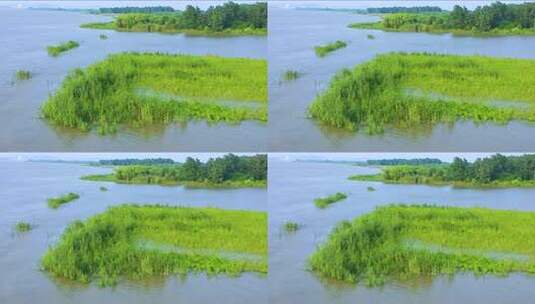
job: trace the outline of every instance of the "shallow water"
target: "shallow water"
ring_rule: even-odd
[[[457,274],[453,278],[439,277],[432,281],[416,282],[409,284],[388,284],[381,288],[370,288],[321,280],[312,273],[306,270],[306,259],[314,252],[316,247],[327,239],[328,234],[339,221],[352,219],[373,210],[375,206],[391,203],[430,203],[457,206],[479,206],[502,209],[535,210],[533,200],[535,189],[489,189],[485,190],[455,189],[448,187],[434,187],[422,185],[389,185],[376,182],[360,182],[347,180],[348,176],[356,174],[367,174],[377,172],[375,168],[338,164],[284,161],[270,156],[269,165],[270,183],[268,192],[270,219],[270,270],[269,275],[270,299],[275,303],[439,303],[531,303],[535,293],[532,287],[535,282],[535,278],[522,274],[513,274],[505,278],[491,276],[475,277],[471,274]],[[312,202],[315,198],[332,194],[337,192],[348,192],[348,198],[325,209],[317,209]],[[282,225],[289,220],[302,224],[301,229],[291,235],[283,232]],[[368,191],[367,186],[373,186],[377,191]]]
[[[269,137],[270,149],[276,151],[498,151],[526,151],[535,149],[535,143],[532,139],[535,124],[516,121],[503,125],[490,123],[478,124],[468,121],[462,121],[452,125],[440,124],[432,128],[424,126],[425,132],[410,130],[388,130],[382,135],[369,135],[322,127],[307,117],[307,108],[314,98],[328,86],[329,81],[336,72],[344,68],[352,68],[358,64],[370,60],[377,54],[396,51],[415,52],[433,52],[466,55],[475,54],[502,57],[535,58],[535,37],[521,36],[499,37],[456,37],[449,34],[403,33],[351,29],[346,26],[351,23],[375,21],[379,17],[341,12],[298,10],[291,8],[304,6],[327,7],[353,7],[386,6],[384,2],[371,1],[297,2],[271,2],[269,9],[269,28],[270,124]],[[314,54],[314,46],[342,39],[348,42],[348,46],[332,53],[321,59]],[[280,82],[281,76],[287,70],[295,70],[304,74],[293,82]],[[424,1],[417,5],[435,5],[450,8],[456,3],[452,1]],[[484,2],[462,2],[470,7],[474,7]],[[376,39],[368,39],[367,34],[373,34]],[[403,5],[410,5],[416,2],[403,2]]]
[[[190,37],[180,34],[134,33],[78,28],[81,23],[108,21],[111,17],[72,12],[36,10],[13,8],[18,2],[8,2],[0,6],[0,56],[3,65],[0,71],[0,120],[4,124],[0,136],[0,151],[212,151],[265,151],[268,125],[249,120],[238,125],[224,124],[209,124],[203,121],[147,128],[143,130],[122,129],[116,135],[100,136],[94,131],[87,133],[52,127],[39,117],[39,108],[49,95],[57,89],[68,72],[75,68],[82,68],[104,59],[109,54],[125,51],[182,53],[200,55],[208,54],[233,57],[267,58],[267,37]],[[39,6],[59,7],[83,7],[122,6],[121,2],[77,2],[47,2],[23,5],[27,7]],[[80,46],[55,58],[47,56],[46,46],[60,43],[69,40],[80,40]],[[13,83],[14,73],[20,69],[30,70],[35,75],[30,80]],[[166,5],[183,7],[183,3],[171,2]],[[98,37],[103,33],[109,37],[104,41]],[[211,2],[200,5],[215,4]]]
[[[96,284],[84,285],[56,281],[39,270],[39,260],[49,246],[55,242],[69,223],[75,220],[82,220],[104,211],[110,206],[125,203],[185,205],[190,206],[211,206],[229,209],[267,210],[267,191],[263,189],[242,189],[220,190],[186,189],[182,187],[166,187],[154,185],[128,185],[105,182],[80,181],[79,176],[90,174],[102,174],[110,171],[110,168],[94,167],[77,164],[30,162],[7,160],[0,160],[1,175],[0,180],[0,202],[2,209],[0,216],[0,266],[3,278],[0,282],[0,303],[31,303],[38,299],[46,299],[45,303],[172,303],[191,302],[194,298],[196,303],[263,303],[267,301],[267,278],[250,272],[236,278],[224,276],[208,277],[202,274],[190,275],[184,278],[173,276],[166,279],[161,279],[139,283],[123,282],[113,288],[99,288]],[[69,192],[80,193],[80,198],[55,210],[48,209],[46,199]],[[13,233],[13,226],[19,221],[26,221],[37,226],[32,231],[23,234]],[[105,192],[100,190],[101,185],[109,189]]]

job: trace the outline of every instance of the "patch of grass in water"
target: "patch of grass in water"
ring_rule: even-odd
[[[285,232],[290,233],[296,232],[299,228],[300,230],[301,225],[295,222],[291,221],[287,221],[283,226]]]
[[[368,134],[381,134],[387,126],[407,130],[422,127],[430,127],[439,123],[452,123],[459,120],[471,120],[477,122],[487,122],[504,123],[513,120],[535,121],[535,60],[470,56],[446,55],[423,53],[391,53],[378,56],[371,61],[357,66],[354,70],[343,70],[334,76],[327,90],[320,94],[309,108],[310,116],[327,126],[356,131],[363,128]],[[514,107],[494,107],[481,102],[471,101],[475,99],[480,100],[506,100],[523,101],[530,105],[529,109]],[[403,93],[407,88],[420,90],[428,94],[437,94],[452,97],[442,100],[427,96],[409,96]]]
[[[301,76],[301,73],[297,71],[293,70],[288,70],[284,72],[282,77],[283,81],[291,81],[295,80]]]
[[[98,189],[103,192],[109,191],[108,190],[108,188],[106,187],[102,186]]]
[[[319,208],[323,209],[327,207],[332,204],[345,199],[347,198],[347,195],[343,193],[339,192],[338,192],[334,194],[323,198],[318,198],[314,200],[314,204]]]
[[[47,202],[49,207],[53,209],[57,209],[58,208],[62,205],[70,202],[79,198],[80,196],[77,194],[72,192],[65,195],[59,197],[53,198],[48,199]]]
[[[373,187],[369,186],[367,187],[367,191],[372,192],[377,190]]]
[[[18,222],[15,226],[15,231],[21,233],[30,231],[33,228],[31,224],[27,222]]]
[[[31,77],[32,79],[32,74],[30,71],[24,70],[17,70],[15,74],[15,79],[18,81],[29,80]]]
[[[40,262],[44,270],[58,277],[86,283],[98,279],[101,286],[115,285],[122,278],[133,280],[141,280],[157,276],[178,275],[201,272],[216,274],[238,275],[243,272],[267,273],[268,244],[267,239],[267,216],[266,212],[224,210],[216,208],[201,208],[173,207],[161,205],[123,205],[109,208],[106,212],[92,217],[84,222],[76,221],[67,228],[58,243],[49,249]],[[260,261],[248,259],[230,259],[217,254],[207,255],[211,251],[233,252],[263,256]],[[140,241],[167,246],[176,246],[183,250],[159,250],[153,246],[139,246]],[[203,250],[203,254],[195,253]]]
[[[79,43],[76,41],[71,40],[66,42],[65,42],[55,46],[48,46],[47,49],[49,56],[56,57],[60,55],[62,53],[78,47],[79,47]]]
[[[339,40],[335,41],[335,42],[324,45],[322,45],[314,47],[315,53],[318,57],[324,57],[330,53],[341,48],[347,47],[347,43],[343,41]]]
[[[375,36],[371,34],[368,34],[367,36],[367,40],[368,39],[372,40],[375,39]]]
[[[445,207],[426,205],[389,205],[376,208],[373,212],[349,221],[341,222],[331,233],[327,241],[309,258],[310,267],[319,275],[328,278],[354,283],[361,282],[370,286],[379,286],[392,281],[411,281],[424,278],[431,279],[440,275],[453,275],[460,272],[472,272],[478,275],[490,274],[503,275],[513,272],[533,273],[535,268],[535,212],[529,212],[475,208]],[[420,242],[434,247],[420,246],[407,246],[407,240]],[[437,250],[441,248],[448,248],[448,250]],[[522,255],[529,258],[517,258]],[[494,253],[503,253],[498,256]]]
[[[171,55],[156,53],[122,53],[109,56],[106,60],[92,65],[85,69],[76,69],[67,76],[60,87],[44,104],[41,109],[42,116],[55,125],[87,131],[97,127],[101,135],[116,133],[118,125],[141,127],[157,124],[167,124],[192,120],[205,120],[212,123],[223,122],[235,124],[245,120],[267,121],[267,60],[207,56]],[[200,98],[254,101],[264,105],[255,109],[244,107],[230,107],[193,101]],[[156,92],[181,96],[192,99],[179,102],[163,99],[157,96],[139,96],[134,90],[139,87],[147,88]]]
[[[108,36],[104,34],[100,34],[99,37],[99,39],[104,40],[108,39]]]

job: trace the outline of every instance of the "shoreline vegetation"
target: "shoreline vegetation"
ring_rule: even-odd
[[[79,47],[79,43],[77,41],[69,40],[69,41],[53,46],[48,46],[47,48],[47,52],[49,56],[56,57],[62,54],[63,53],[75,48]]]
[[[59,208],[60,206],[68,203],[72,201],[77,200],[80,196],[76,193],[70,192],[68,194],[53,198],[47,199],[47,203],[50,208],[55,209]]]
[[[339,192],[329,196],[315,199],[314,202],[315,206],[321,209],[327,208],[330,205],[345,199],[347,198],[347,194]]]
[[[418,12],[388,13],[382,16],[382,20],[377,22],[361,23],[350,24],[348,27],[358,29],[370,29],[399,32],[453,33],[453,35],[470,36],[495,36],[518,35],[535,35],[535,21],[533,17],[535,10],[535,3],[511,4],[506,4],[499,2],[495,2],[489,5],[481,6],[472,11],[456,4],[451,12]]]
[[[343,48],[347,46],[347,44],[345,41],[337,40],[337,41],[323,45],[315,46],[314,49],[316,56],[320,57],[324,57],[328,55],[330,53],[339,49]]]
[[[139,281],[156,277],[166,277],[170,275],[186,275],[190,273],[206,273],[210,275],[222,274],[236,276],[246,272],[255,272],[266,275],[268,269],[267,212],[184,207],[160,205],[131,205],[127,204],[109,208],[103,213],[94,216],[84,221],[75,221],[68,226],[57,243],[50,248],[41,259],[41,268],[56,277],[83,283],[97,281],[101,287],[113,286],[123,279]]]
[[[113,173],[109,174],[94,175],[82,176],[80,179],[90,181],[112,182],[124,184],[153,184],[167,186],[183,186],[189,188],[263,188],[267,186],[267,155],[245,156],[238,156],[229,154],[222,157],[209,159],[205,162],[189,157],[181,164],[130,165],[126,165],[115,167]]]
[[[404,130],[419,127],[431,127],[440,123],[453,123],[460,120],[470,120],[476,122],[490,122],[504,124],[512,120],[535,121],[535,75],[535,60],[476,56],[445,55],[426,53],[389,53],[376,56],[373,60],[356,66],[353,70],[343,69],[333,77],[327,89],[318,95],[309,108],[309,115],[324,125],[351,131],[365,130],[369,135],[382,134],[386,127]]]
[[[488,274],[502,276],[515,272],[532,273],[535,266],[534,260],[535,256],[535,212],[500,210],[481,208],[442,207],[431,205],[389,205],[376,208],[373,212],[359,217],[352,221],[343,221],[333,229],[327,241],[318,248],[309,259],[309,265],[314,272],[323,277],[353,283],[362,283],[372,287],[381,286],[388,282],[412,282],[424,279],[429,280],[440,275],[452,275],[463,272],[471,272],[478,276]]]
[[[64,79],[60,87],[41,107],[42,117],[57,126],[77,129],[86,132],[96,128],[99,134],[104,135],[116,133],[118,126],[141,128],[152,125],[162,125],[185,122],[192,120],[204,120],[210,123],[223,123],[235,124],[247,120],[255,120],[265,124],[267,120],[267,60],[240,58],[227,58],[215,56],[199,56],[153,53],[120,53],[108,56],[105,60],[91,65],[84,69],[75,69]]]
[[[258,35],[263,36],[267,35],[267,3],[243,4],[239,4],[232,2],[228,2],[222,5],[212,6],[205,10],[190,5],[186,6],[185,11],[175,11],[172,9],[151,11],[147,10],[135,10],[127,9],[119,12],[114,21],[101,23],[93,23],[81,24],[81,28],[112,30],[128,32],[148,32],[171,33],[182,33],[187,35],[214,36],[229,36]]]
[[[422,184],[438,186],[446,186],[450,185],[457,188],[504,188],[527,187],[535,187],[535,155],[511,156],[504,156],[499,153],[490,157],[478,159],[471,163],[464,159],[456,157],[451,164],[409,165],[394,165],[382,168],[382,172],[378,174],[351,176],[347,179],[357,181],[369,181],[396,184]]]

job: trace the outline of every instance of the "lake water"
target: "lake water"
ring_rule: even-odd
[[[522,151],[535,150],[535,142],[532,137],[535,128],[535,124],[517,121],[504,125],[489,123],[478,124],[468,121],[462,121],[452,125],[440,124],[432,128],[405,131],[389,129],[384,134],[375,136],[323,127],[307,117],[307,109],[318,94],[324,90],[335,73],[344,68],[352,68],[358,64],[371,60],[378,54],[396,51],[415,52],[431,52],[466,55],[476,54],[500,57],[535,58],[535,37],[519,36],[485,38],[465,37],[455,37],[449,34],[403,33],[349,29],[347,24],[379,20],[376,16],[337,12],[299,10],[295,7],[314,7],[357,8],[389,6],[434,5],[449,9],[458,2],[450,1],[416,1],[387,3],[378,1],[366,1],[284,2],[274,1],[269,5],[269,69],[270,117],[269,144],[270,151],[381,151]],[[344,39],[349,45],[322,58],[315,57],[314,46]],[[296,81],[280,82],[282,72],[292,69],[304,74]],[[472,8],[485,2],[467,1],[462,4]],[[375,40],[368,39],[367,34],[374,34]]]
[[[334,282],[325,282],[306,270],[306,260],[315,250],[317,246],[326,240],[330,231],[342,220],[350,220],[358,216],[372,211],[376,206],[391,203],[427,203],[457,206],[478,206],[502,209],[535,210],[535,189],[509,189],[487,190],[453,189],[449,187],[434,187],[422,185],[389,185],[376,182],[359,182],[346,180],[349,175],[375,173],[378,169],[367,167],[357,167],[352,165],[287,161],[270,156],[269,165],[270,180],[268,193],[270,220],[270,269],[269,276],[270,298],[273,303],[390,303],[395,304],[436,303],[440,304],[453,303],[532,303],[535,296],[535,278],[522,274],[513,274],[505,278],[493,276],[475,277],[471,274],[458,274],[451,278],[439,277],[432,281],[417,285],[388,284],[380,288],[367,288],[361,285],[342,284]],[[348,198],[325,209],[318,209],[313,202],[315,198],[332,194],[338,191],[348,193]],[[297,232],[290,234],[283,232],[281,228],[288,219],[304,225]],[[366,189],[371,185],[377,190],[371,192]]]
[[[47,7],[94,8],[130,5],[139,6],[141,2],[92,2],[88,1],[44,2],[9,2],[0,3],[0,56],[3,62],[0,71],[0,120],[2,124],[0,135],[0,151],[199,151],[266,151],[267,125],[259,122],[245,121],[238,125],[220,123],[211,125],[203,121],[198,121],[161,127],[147,128],[142,131],[122,129],[115,135],[99,136],[96,131],[85,133],[52,127],[39,117],[39,108],[51,93],[57,89],[68,72],[75,68],[82,68],[106,58],[109,54],[127,51],[180,53],[199,55],[209,54],[230,57],[267,58],[267,37],[230,37],[224,38],[190,37],[181,34],[133,33],[78,28],[81,23],[110,21],[112,17],[73,12],[34,10],[14,7]],[[47,56],[46,46],[60,43],[69,40],[80,40],[80,46],[55,58]],[[32,79],[13,84],[14,73],[19,69],[30,70],[34,75]],[[162,4],[183,7],[186,3],[170,2]],[[100,40],[99,34],[107,34],[108,40]],[[201,7],[218,3],[201,3]]]
[[[173,276],[166,279],[141,283],[123,282],[113,288],[99,288],[96,284],[80,285],[58,282],[39,269],[39,261],[45,252],[59,237],[68,224],[75,220],[82,220],[104,211],[110,206],[126,203],[184,205],[189,206],[213,206],[228,209],[245,209],[267,211],[267,191],[263,189],[243,189],[221,190],[186,189],[182,187],[165,187],[154,185],[124,185],[106,182],[81,181],[78,177],[89,174],[104,174],[112,169],[65,163],[24,162],[9,160],[0,160],[1,175],[0,180],[0,204],[2,208],[0,215],[0,268],[2,273],[0,283],[0,303],[18,304],[35,302],[37,298],[49,303],[184,303],[193,301],[197,303],[267,303],[267,277],[252,273],[247,273],[235,278],[224,276],[208,277],[202,274],[188,276],[184,279]],[[55,210],[48,209],[46,199],[73,191],[80,194],[80,198]],[[13,232],[13,226],[20,221],[27,221],[37,226],[29,232],[20,235]],[[108,191],[104,192],[100,190],[100,186],[108,187]]]

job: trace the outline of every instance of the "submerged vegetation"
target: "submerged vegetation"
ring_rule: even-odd
[[[147,32],[182,33],[197,35],[267,35],[267,3],[243,4],[228,2],[222,5],[212,6],[204,11],[199,8],[189,5],[182,12],[168,11],[141,11],[134,13],[129,13],[135,10],[130,9],[125,13],[118,15],[114,21],[106,23],[93,23],[83,24],[80,26],[84,28],[105,29],[114,29],[120,31]]]
[[[379,207],[372,213],[359,217],[351,222],[345,221],[339,224],[331,233],[328,240],[309,259],[311,269],[323,277],[355,283],[362,282],[370,286],[378,286],[390,281],[409,281],[423,279],[431,279],[439,275],[453,275],[459,272],[472,272],[478,275],[488,274],[503,275],[513,272],[522,272],[533,273],[535,266],[535,212],[527,212],[473,208],[443,207],[423,205],[392,205]]]
[[[310,116],[326,125],[354,131],[363,128],[370,134],[383,133],[386,126],[406,129],[413,127],[427,127],[439,123],[452,123],[461,119],[482,122],[505,123],[513,119],[535,121],[535,60],[473,56],[444,55],[424,53],[391,53],[378,56],[372,61],[359,65],[352,71],[345,69],[334,76],[328,89],[319,95],[309,108]]]
[[[367,187],[367,191],[372,192],[377,190],[373,187],[369,186]]]
[[[295,80],[301,76],[301,73],[297,71],[293,70],[288,70],[284,72],[282,77],[283,81],[290,81]]]
[[[116,133],[118,125],[136,127],[177,122],[183,122],[193,119],[201,119],[210,122],[220,122],[235,123],[245,120],[267,121],[267,64],[265,60],[238,58],[225,58],[214,56],[169,55],[157,53],[122,53],[109,56],[106,60],[92,65],[85,69],[76,69],[67,76],[60,87],[44,104],[41,110],[43,117],[58,126],[74,128],[87,131],[97,126],[100,134]],[[228,105],[229,101],[236,106]]]
[[[319,208],[323,209],[327,207],[332,204],[345,199],[347,198],[347,195],[343,193],[339,192],[338,192],[334,194],[326,197],[320,198],[318,198],[314,200],[314,204]]]
[[[379,29],[389,31],[414,32],[425,32],[440,33],[449,32],[462,35],[535,35],[535,3],[507,4],[496,2],[489,5],[481,6],[470,12],[466,7],[455,5],[451,12],[425,13],[396,13],[385,15],[381,21],[373,23],[357,23],[348,25],[353,28],[366,29]]]
[[[298,223],[290,221],[288,221],[283,225],[284,229],[285,232],[290,233],[296,232],[300,227],[300,225]]]
[[[418,184],[441,185],[452,185],[456,187],[535,187],[535,155],[511,156],[504,156],[499,153],[490,157],[481,158],[471,163],[464,159],[456,157],[451,164],[437,165],[401,165],[385,167],[380,174],[374,175],[356,175],[348,178],[352,180],[369,181],[381,181],[387,183]]]
[[[347,43],[343,41],[339,40],[335,41],[335,42],[324,45],[322,45],[314,47],[315,53],[318,57],[324,57],[330,53],[341,48],[347,47]]]
[[[70,202],[79,198],[80,196],[77,194],[72,192],[65,195],[59,197],[53,198],[48,199],[47,202],[49,207],[53,209],[57,209],[58,208],[62,205]]]
[[[113,173],[106,175],[92,175],[81,177],[85,180],[98,181],[106,181],[130,184],[182,185],[193,188],[231,188],[254,187],[266,187],[267,181],[267,157],[265,154],[252,156],[237,156],[232,154],[228,154],[222,157],[209,159],[208,161],[202,162],[198,159],[188,157],[184,163],[180,164],[142,165],[126,165],[115,168]]]
[[[108,190],[108,188],[106,187],[102,186],[98,189],[103,192],[109,191]]]
[[[55,46],[48,46],[47,49],[49,56],[56,57],[60,55],[62,53],[70,50],[79,46],[79,43],[75,41],[71,40],[66,42],[65,42]]]
[[[108,36],[104,34],[100,34],[99,37],[99,39],[104,40],[108,39]]]
[[[32,229],[32,225],[30,223],[24,222],[18,222],[15,226],[15,231],[19,232],[20,233],[27,232],[31,230]]]
[[[32,77],[32,73],[30,71],[24,70],[17,70],[15,74],[15,79],[19,81],[28,80]]]
[[[173,274],[182,275],[192,272],[204,272],[210,274],[220,274],[237,275],[243,272],[252,272],[267,273],[268,244],[267,239],[267,216],[266,212],[235,211],[212,208],[192,208],[155,205],[123,205],[109,208],[106,212],[92,217],[83,222],[76,221],[69,225],[57,243],[47,251],[41,262],[42,269],[60,278],[86,283],[97,280],[101,286],[116,285],[120,279],[140,280]]]

